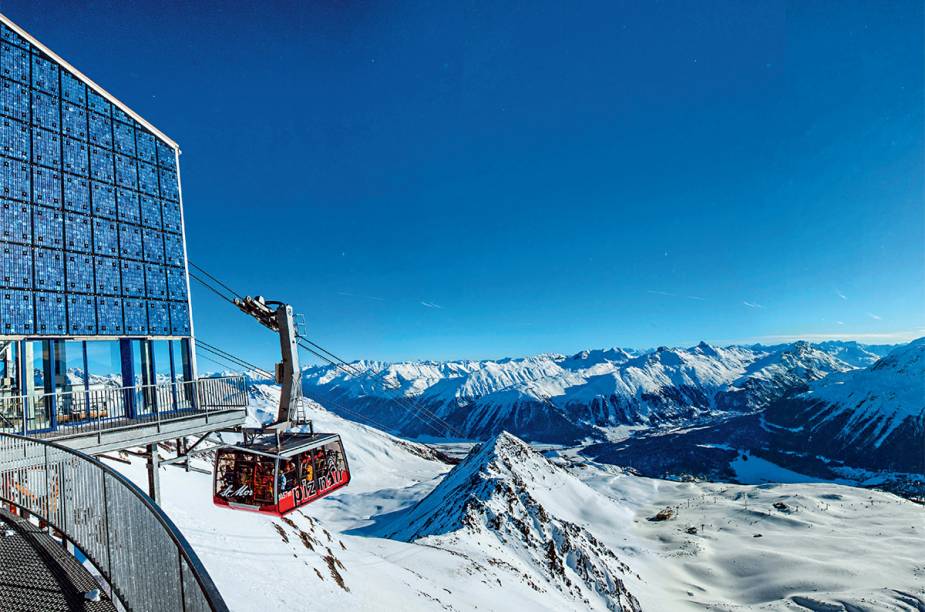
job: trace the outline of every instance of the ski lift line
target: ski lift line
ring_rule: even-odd
[[[379,422],[370,418],[355,410],[349,408],[332,400],[325,398],[325,404],[332,406],[337,409],[352,415],[361,419],[360,424],[367,423],[372,425],[384,432],[388,433],[391,428],[390,428]]]
[[[207,342],[198,338],[197,343],[202,345],[211,350],[218,353],[262,374],[270,375],[269,372],[233,354]]]
[[[348,413],[360,418],[361,422],[365,422],[373,425],[383,431],[389,431],[391,428],[357,411],[350,409],[327,398],[326,397],[325,402],[340,410]],[[323,355],[320,355],[316,352],[300,343],[299,347],[337,367],[337,365]],[[442,430],[433,424],[422,419],[422,422],[439,434]],[[333,354],[319,346],[319,349],[336,358]],[[318,346],[318,345],[300,336],[299,339],[304,339],[313,346]]]
[[[435,431],[438,435],[445,432],[451,433],[455,433],[450,425],[435,415],[429,412],[425,413],[431,420],[427,420],[421,416],[423,409],[415,410],[414,407],[402,402],[399,398],[393,396],[390,399],[394,401],[402,407],[410,412],[412,417],[417,419]],[[343,370],[341,366],[327,357],[300,343],[299,346],[312,354],[329,363],[336,368]]]
[[[316,343],[303,336],[298,336],[299,339],[303,340],[309,344],[325,353],[341,363],[344,367],[349,368],[349,372],[357,376],[361,376],[363,372],[359,370],[352,365]],[[436,415],[421,406],[420,409],[424,411],[433,418],[442,423],[448,428],[450,428],[448,423]],[[383,381],[390,390],[395,391],[400,390],[400,385],[396,386],[389,385]],[[325,358],[325,360],[331,363],[329,359]],[[311,350],[306,347],[303,346],[307,350]]]
[[[236,371],[246,370],[249,369],[237,362],[227,358],[218,353],[212,351],[203,346],[201,347],[202,351],[207,352],[211,357],[203,355],[203,357],[223,367]]]
[[[200,357],[222,368],[237,371],[243,366],[235,362],[221,356],[215,353],[210,353],[211,356],[208,355],[200,354]]]
[[[391,399],[409,411],[417,418],[423,422],[428,423],[418,415],[423,414],[433,421],[439,424],[448,432],[458,437],[461,437],[460,433],[447,422],[443,419],[424,407],[416,400],[412,400],[414,405],[409,405],[404,397],[394,396]],[[344,369],[325,357],[300,344],[305,349],[342,370]],[[398,391],[400,387],[389,386],[388,388],[393,391]],[[357,371],[353,370],[348,373],[361,374]],[[310,344],[317,346],[314,342]],[[325,350],[329,354],[333,354]],[[351,364],[344,364],[349,366]]]
[[[301,340],[303,340],[310,345],[328,355],[332,358],[350,369],[353,374],[358,376],[363,374],[362,372],[346,361],[302,335],[296,336]]]
[[[269,373],[231,354],[200,339],[196,342],[202,349],[213,355],[216,359],[209,357],[203,356],[204,358],[221,367],[236,366],[242,366],[269,377],[273,377]],[[362,414],[332,401],[327,401],[327,403],[344,412],[351,414],[376,427],[384,431],[391,429],[381,423]]]
[[[195,280],[214,293],[219,297],[224,300],[234,305],[233,299],[229,298],[213,286],[196,275],[190,271],[189,277]]]
[[[214,357],[221,360],[227,364],[233,366],[231,369],[235,371],[253,371],[252,369],[240,363],[230,359],[216,352],[208,350],[204,347],[201,349]],[[258,376],[265,377],[265,373],[259,372],[255,372]]]
[[[224,357],[218,353],[212,351],[204,346],[199,346],[200,350],[209,354],[211,356],[205,356],[203,357],[214,363],[223,367],[229,368],[236,372],[241,370],[242,368],[241,364]]]
[[[244,367],[263,375],[272,378],[271,374],[252,364],[205,341],[198,339],[196,344],[205,351],[211,354],[213,357],[203,356],[204,358],[221,367]],[[341,411],[348,413],[361,419],[361,422],[366,422],[384,431],[388,431],[390,428],[366,415],[335,402],[325,400],[330,404]],[[439,433],[442,430],[432,423],[423,420],[423,422]]]
[[[221,357],[233,363],[246,370],[250,370],[256,374],[265,378],[273,378],[272,374],[247,362],[242,361],[226,355],[219,351],[216,351],[208,347],[203,346],[202,348],[208,352],[219,357]]]
[[[193,267],[197,270],[201,272],[226,290],[233,295],[238,298],[244,297],[238,292],[232,289],[227,285],[204,269],[196,264],[190,261],[189,265]]]
[[[244,367],[264,376],[269,378],[273,378],[273,375],[265,370],[254,365],[236,356],[210,344],[200,339],[197,339],[197,346],[213,354],[217,355],[235,363],[240,366]]]
[[[350,369],[350,372],[356,376],[361,376],[363,372],[341,358],[314,342],[304,336],[298,336],[298,338],[306,342],[325,353],[339,362],[345,367]],[[443,424],[447,429],[451,429],[450,425],[446,421],[420,405],[419,402],[415,402],[419,407],[423,411],[434,419]],[[389,385],[384,379],[383,382],[390,390],[395,391],[400,390],[400,385],[395,386]],[[381,373],[376,376],[377,377],[381,376]]]
[[[412,417],[416,418],[433,429],[438,433],[445,432],[450,433],[457,437],[461,437],[460,433],[447,422],[432,412],[422,406],[416,401],[417,407],[409,404],[402,398],[398,396],[392,396],[391,399],[410,412]],[[333,361],[329,358],[306,346],[300,343],[299,346],[304,349],[334,366],[334,367],[350,373],[355,373],[345,369],[339,364]],[[421,416],[422,414],[428,417],[430,421],[426,420]],[[391,390],[395,391],[397,389],[392,386]]]
[[[205,360],[210,362],[219,367],[225,369],[229,369],[233,371],[237,370],[236,364],[232,364],[231,362],[222,363],[222,362],[215,360],[219,358],[210,357],[205,355],[201,355],[200,357]]]
[[[234,301],[230,298],[229,298],[226,292],[217,288],[214,284],[198,275],[194,272],[190,271],[189,273],[190,277],[197,281],[205,287],[209,289],[217,295],[222,299],[228,301]]]
[[[419,404],[417,408],[410,405],[397,395],[390,398],[410,412],[412,416],[439,432],[436,425],[422,418],[421,414],[425,415],[448,432],[458,437],[462,437],[451,425]],[[318,352],[311,348],[300,343],[299,346],[334,366],[353,375],[358,375],[362,373],[348,363],[322,347],[302,336],[297,336],[298,339],[304,340],[331,357]],[[238,307],[234,299],[229,298],[208,282],[190,272],[190,276],[205,286],[221,298]],[[216,277],[190,261],[190,265],[203,273],[233,295],[240,299],[240,295]],[[393,392],[398,388],[392,387]]]
[[[197,344],[212,352],[217,353],[239,364],[264,374],[266,371],[243,359],[231,353],[202,340],[197,340]]]

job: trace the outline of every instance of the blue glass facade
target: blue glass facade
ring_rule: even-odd
[[[190,325],[176,149],[6,25],[0,23],[0,336],[190,336]]]

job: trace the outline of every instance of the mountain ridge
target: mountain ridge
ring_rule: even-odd
[[[640,611],[639,602],[626,586],[625,579],[637,575],[608,546],[589,530],[587,523],[602,524],[587,519],[619,514],[619,508],[610,500],[509,433],[502,432],[471,450],[465,459],[451,470],[431,492],[411,507],[392,514],[380,525],[364,533],[411,543],[420,543],[452,550],[458,547],[469,552],[473,546],[494,558],[499,548],[510,551],[523,580],[536,585],[545,583],[555,588],[579,606],[629,612]]]
[[[855,368],[835,355],[853,355],[856,363],[875,354],[854,343],[827,343],[815,345],[804,341],[771,347],[739,346],[716,347],[703,342],[688,348],[661,347],[643,352],[617,348],[582,351],[569,356],[550,354],[499,360],[435,362],[355,362],[348,371],[330,366],[308,368],[302,375],[307,396],[332,406],[349,402],[353,411],[369,415],[370,420],[388,425],[395,434],[411,437],[447,438],[451,429],[470,439],[485,439],[505,429],[532,441],[571,443],[605,437],[604,429],[623,426],[673,426],[714,419],[725,414],[759,410],[791,389],[817,380],[828,374]],[[450,429],[433,419],[426,424],[408,404],[449,424]],[[402,406],[393,400],[397,396],[403,398]]]

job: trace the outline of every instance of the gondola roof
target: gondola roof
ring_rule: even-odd
[[[280,436],[279,445],[277,445],[277,437],[273,434],[263,434],[256,437],[246,446],[230,446],[225,448],[244,452],[257,454],[273,458],[289,458],[326,443],[340,440],[339,435],[330,433],[296,433],[286,432]]]

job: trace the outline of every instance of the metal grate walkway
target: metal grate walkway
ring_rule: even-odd
[[[98,612],[115,612],[116,608],[104,594],[99,602],[86,601],[83,593],[100,587],[87,569],[63,548],[62,544],[28,521],[0,509],[0,609],[4,612],[64,612],[75,611]]]

